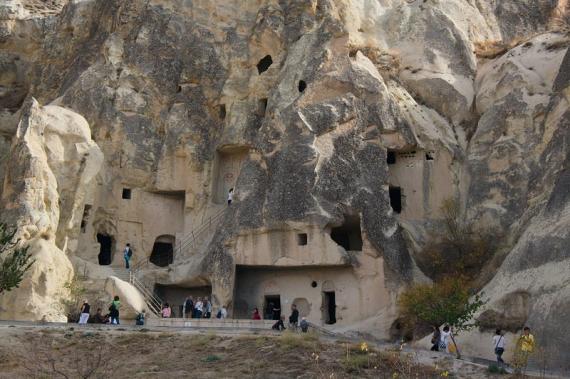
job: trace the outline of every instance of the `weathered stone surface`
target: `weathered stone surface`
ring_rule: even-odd
[[[11,160],[7,162],[1,202],[2,206],[2,221],[18,228],[17,235],[23,245],[28,246],[35,262],[27,274],[21,287],[3,296],[0,300],[0,307],[6,317],[54,321],[65,320],[59,300],[68,296],[64,286],[73,277],[73,268],[66,253],[77,238],[87,187],[99,170],[103,157],[98,147],[90,138],[89,127],[84,118],[71,111],[55,106],[40,107],[33,98],[22,111],[22,117],[15,135],[10,152]]]
[[[133,264],[143,266],[138,275],[150,285],[159,285],[174,306],[188,293],[211,294],[215,305],[226,305],[231,313],[241,317],[254,307],[268,306],[268,296],[280,295],[284,312],[293,300],[302,304],[312,322],[328,323],[327,293],[335,292],[337,328],[367,332],[386,338],[397,315],[397,296],[405,283],[427,280],[412,258],[441,223],[440,205],[448,198],[458,199],[469,219],[504,236],[511,249],[485,290],[492,300],[482,318],[490,329],[494,323],[516,331],[523,322],[562,325],[565,317],[550,313],[544,304],[566,307],[565,287],[553,279],[568,276],[568,224],[566,195],[569,117],[568,36],[550,31],[555,9],[564,9],[564,1],[381,0],[370,2],[344,0],[212,2],[173,0],[113,0],[71,1],[57,11],[24,13],[23,0],[13,1],[2,15],[0,104],[3,108],[0,153],[15,132],[21,103],[32,95],[44,103],[62,106],[84,116],[105,158],[95,182],[76,185],[59,165],[53,174],[58,185],[53,195],[63,199],[61,216],[48,218],[54,243],[73,258],[74,265],[108,263],[115,269],[123,265],[121,250],[126,242],[134,248]],[[146,261],[174,240],[173,263],[163,268]],[[503,54],[481,61],[474,50],[495,43],[513,47]],[[480,352],[490,350],[472,335],[465,349]],[[11,183],[11,162],[0,157],[0,172]],[[4,186],[2,197],[15,196],[25,190],[15,184]],[[89,275],[98,282],[113,270],[106,268]],[[269,55],[272,63],[263,72],[257,65]],[[235,187],[233,204],[227,208],[227,192]]]

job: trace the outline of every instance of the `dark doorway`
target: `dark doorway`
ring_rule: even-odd
[[[303,92],[306,89],[307,85],[305,81],[301,80],[300,80],[298,84],[298,88],[299,92]]]
[[[272,58],[270,55],[267,55],[259,61],[257,65],[258,73],[259,74],[260,74],[266,71],[271,65],[273,63]]]
[[[388,151],[387,154],[387,164],[395,164],[396,162],[396,153],[393,151]]]
[[[112,261],[112,250],[113,240],[111,236],[104,234],[97,234],[97,241],[100,245],[100,251],[98,256],[98,260],[100,265],[110,265]]]
[[[284,312],[281,308],[280,297],[280,295],[266,295],[265,297],[264,308],[264,319],[269,320],[275,319],[273,309],[281,309],[280,314]]]
[[[335,291],[328,291],[323,293],[323,304],[322,308],[323,312],[323,319],[326,324],[336,324],[336,312]]]
[[[401,213],[402,207],[402,192],[400,187],[394,187],[390,186],[389,189],[390,204],[392,208],[395,213]]]
[[[173,256],[174,236],[165,235],[157,237],[154,243],[150,258],[150,262],[157,266],[161,267],[165,267],[173,263]]]
[[[331,229],[331,239],[348,251],[362,251],[362,241],[360,223],[360,216],[344,215],[344,221],[342,225]]]

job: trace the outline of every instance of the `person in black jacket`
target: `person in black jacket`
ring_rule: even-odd
[[[291,309],[291,314],[289,317],[289,326],[293,328],[296,328],[298,324],[299,312],[295,304],[292,304]]]

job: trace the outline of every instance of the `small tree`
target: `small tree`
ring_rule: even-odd
[[[18,241],[14,241],[14,237],[16,230],[9,228],[6,224],[0,223],[0,294],[10,291],[14,288],[18,288],[26,271],[31,267],[35,260],[32,259],[27,247],[22,248],[17,246]]]
[[[413,285],[404,291],[401,295],[399,300],[399,304],[401,311],[406,317],[414,322],[420,321],[435,326],[447,324],[457,332],[468,330],[476,326],[476,321],[472,321],[474,315],[485,303],[482,299],[482,295],[472,295],[468,285],[466,285],[465,281],[457,277],[451,277],[432,284],[419,284]],[[457,349],[457,358],[461,357],[457,344],[452,335],[452,339]]]

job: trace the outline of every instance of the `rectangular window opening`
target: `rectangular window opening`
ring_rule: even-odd
[[[297,234],[297,242],[299,246],[304,246],[308,244],[308,235],[305,233],[299,233],[301,234]]]
[[[387,154],[387,164],[395,164],[396,162],[396,153],[393,151],[388,151]]]
[[[131,189],[127,188],[123,188],[122,193],[122,199],[131,199]]]

